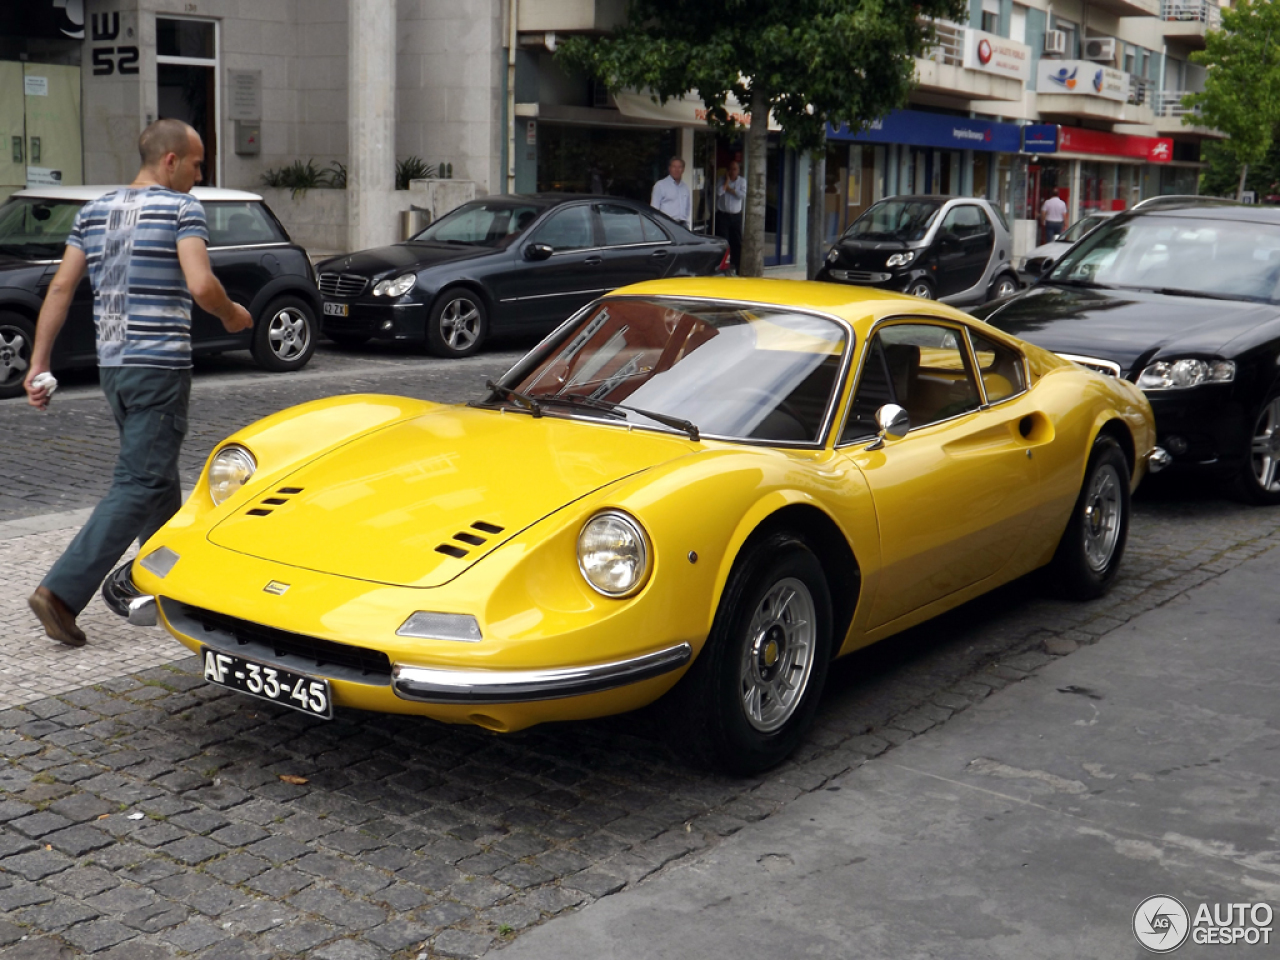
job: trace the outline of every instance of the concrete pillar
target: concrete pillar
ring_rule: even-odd
[[[394,243],[398,237],[394,200],[396,67],[397,34],[396,27],[396,0],[349,0],[349,77],[348,105],[349,157],[347,196],[349,205],[348,246],[352,251]]]

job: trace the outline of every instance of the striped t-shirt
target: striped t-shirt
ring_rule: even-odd
[[[84,205],[79,212],[66,243],[84,251],[95,296],[94,308],[99,366],[137,366],[185,368],[191,367],[191,319],[192,301],[178,258],[177,241],[194,236],[208,242],[207,220],[201,203],[190,195],[157,186],[118,189]]]

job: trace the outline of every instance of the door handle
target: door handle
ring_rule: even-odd
[[[589,266],[593,266],[598,265],[602,262],[602,258],[598,256],[595,256],[584,259],[583,264]]]
[[[664,259],[669,256],[669,252],[665,250],[659,250],[654,252],[651,256],[651,258],[656,259]]]

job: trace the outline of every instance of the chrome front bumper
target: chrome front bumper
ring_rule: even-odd
[[[110,574],[103,583],[101,592],[106,605],[116,614],[127,619],[130,624],[138,626],[155,626],[157,622],[156,600],[154,596],[141,593],[132,581],[131,574],[132,561],[128,561]]]
[[[1167,451],[1156,445],[1147,455],[1148,469],[1150,473],[1154,474],[1160,472],[1172,464],[1172,457]]]
[[[392,689],[401,699],[440,704],[494,704],[528,702],[573,697],[600,692],[654,678],[684,666],[692,658],[692,648],[687,642],[673,647],[627,660],[573,668],[513,671],[440,669],[396,664],[392,672]]]

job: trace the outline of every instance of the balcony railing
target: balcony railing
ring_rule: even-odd
[[[931,60],[940,64],[952,66],[963,66],[965,49],[965,27],[948,21],[940,20],[930,20],[922,18],[919,22],[927,27],[932,26],[934,33],[934,44],[924,50],[923,59]]]
[[[1221,29],[1221,14],[1219,6],[1206,0],[1163,0],[1161,8],[1161,18],[1167,21],[1187,21],[1204,23],[1207,29]]]
[[[1180,118],[1186,115],[1198,115],[1199,111],[1197,108],[1190,108],[1183,106],[1182,99],[1190,91],[1161,91],[1156,99],[1156,115],[1161,117]]]
[[[1128,103],[1140,106],[1148,105],[1150,101],[1151,88],[1151,81],[1139,76],[1129,74],[1129,88]]]

